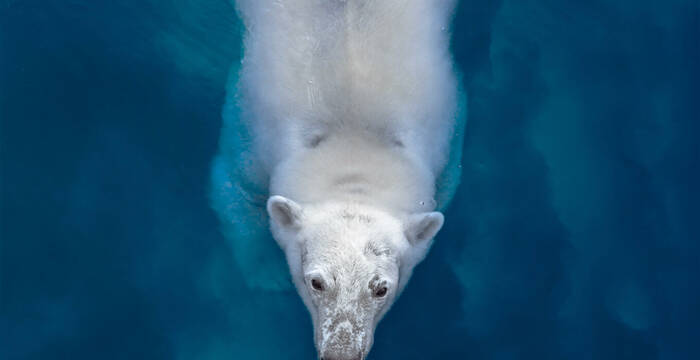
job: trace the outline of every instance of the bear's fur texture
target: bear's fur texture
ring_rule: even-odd
[[[364,359],[372,345],[374,328],[409,280],[414,267],[423,259],[443,222],[443,215],[435,209],[444,207],[456,188],[463,122],[457,121],[458,99],[457,83],[449,53],[448,25],[453,0],[237,0],[238,9],[245,25],[244,56],[225,111],[220,154],[214,162],[212,203],[225,225],[236,223],[234,207],[266,208],[273,236],[284,251],[295,286],[312,316],[318,355],[324,359]],[[256,236],[251,227],[240,226],[226,235]]]

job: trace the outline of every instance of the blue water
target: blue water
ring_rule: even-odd
[[[699,359],[698,326],[700,319],[700,145],[700,3],[696,0],[462,1],[455,16],[452,47],[469,99],[461,187],[446,214],[448,220],[427,260],[419,266],[406,291],[378,328],[370,359]],[[241,58],[240,26],[227,0],[174,1],[0,0],[0,359],[311,359],[314,355],[310,318],[297,295],[289,286],[251,287],[237,259],[246,256],[225,242],[207,196],[211,161],[216,152],[228,69]],[[282,257],[277,251],[264,259],[274,267]]]

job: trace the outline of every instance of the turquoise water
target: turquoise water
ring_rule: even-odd
[[[700,314],[700,191],[700,150],[697,139],[700,127],[700,4],[696,1],[462,1],[455,16],[452,47],[469,99],[461,187],[446,213],[447,222],[427,260],[420,265],[403,295],[379,326],[370,359],[699,359],[697,331]],[[311,359],[314,355],[311,324],[303,304],[284,278],[281,253],[274,247],[259,260],[263,273],[250,274],[245,250],[225,241],[208,198],[210,165],[217,148],[228,68],[241,58],[240,27],[230,3],[223,0],[175,1],[0,0],[0,359]]]

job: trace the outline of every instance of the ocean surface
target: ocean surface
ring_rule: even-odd
[[[700,359],[700,4],[699,0],[557,0],[462,0],[454,16],[452,49],[469,100],[461,185],[446,214],[446,223],[427,259],[418,268],[404,293],[378,327],[370,359],[514,359],[635,359]],[[315,355],[309,314],[287,280],[273,286],[252,286],[237,260],[247,255],[224,239],[208,197],[211,162],[216,152],[229,69],[241,58],[241,27],[231,3],[225,0],[0,0],[0,359],[312,359]],[[273,246],[260,272],[285,270],[281,251]]]

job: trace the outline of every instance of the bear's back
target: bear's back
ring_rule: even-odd
[[[239,87],[241,106],[246,108],[246,121],[251,124],[261,151],[275,152],[267,155],[272,166],[299,146],[330,133],[376,134],[379,140],[397,141],[416,149],[421,157],[438,168],[444,160],[450,131],[453,125],[456,94],[455,80],[449,55],[446,29],[451,1],[426,0],[404,1],[395,0],[377,1],[352,0],[342,1],[316,0],[246,0],[237,2],[247,28],[245,56],[240,73]]]

